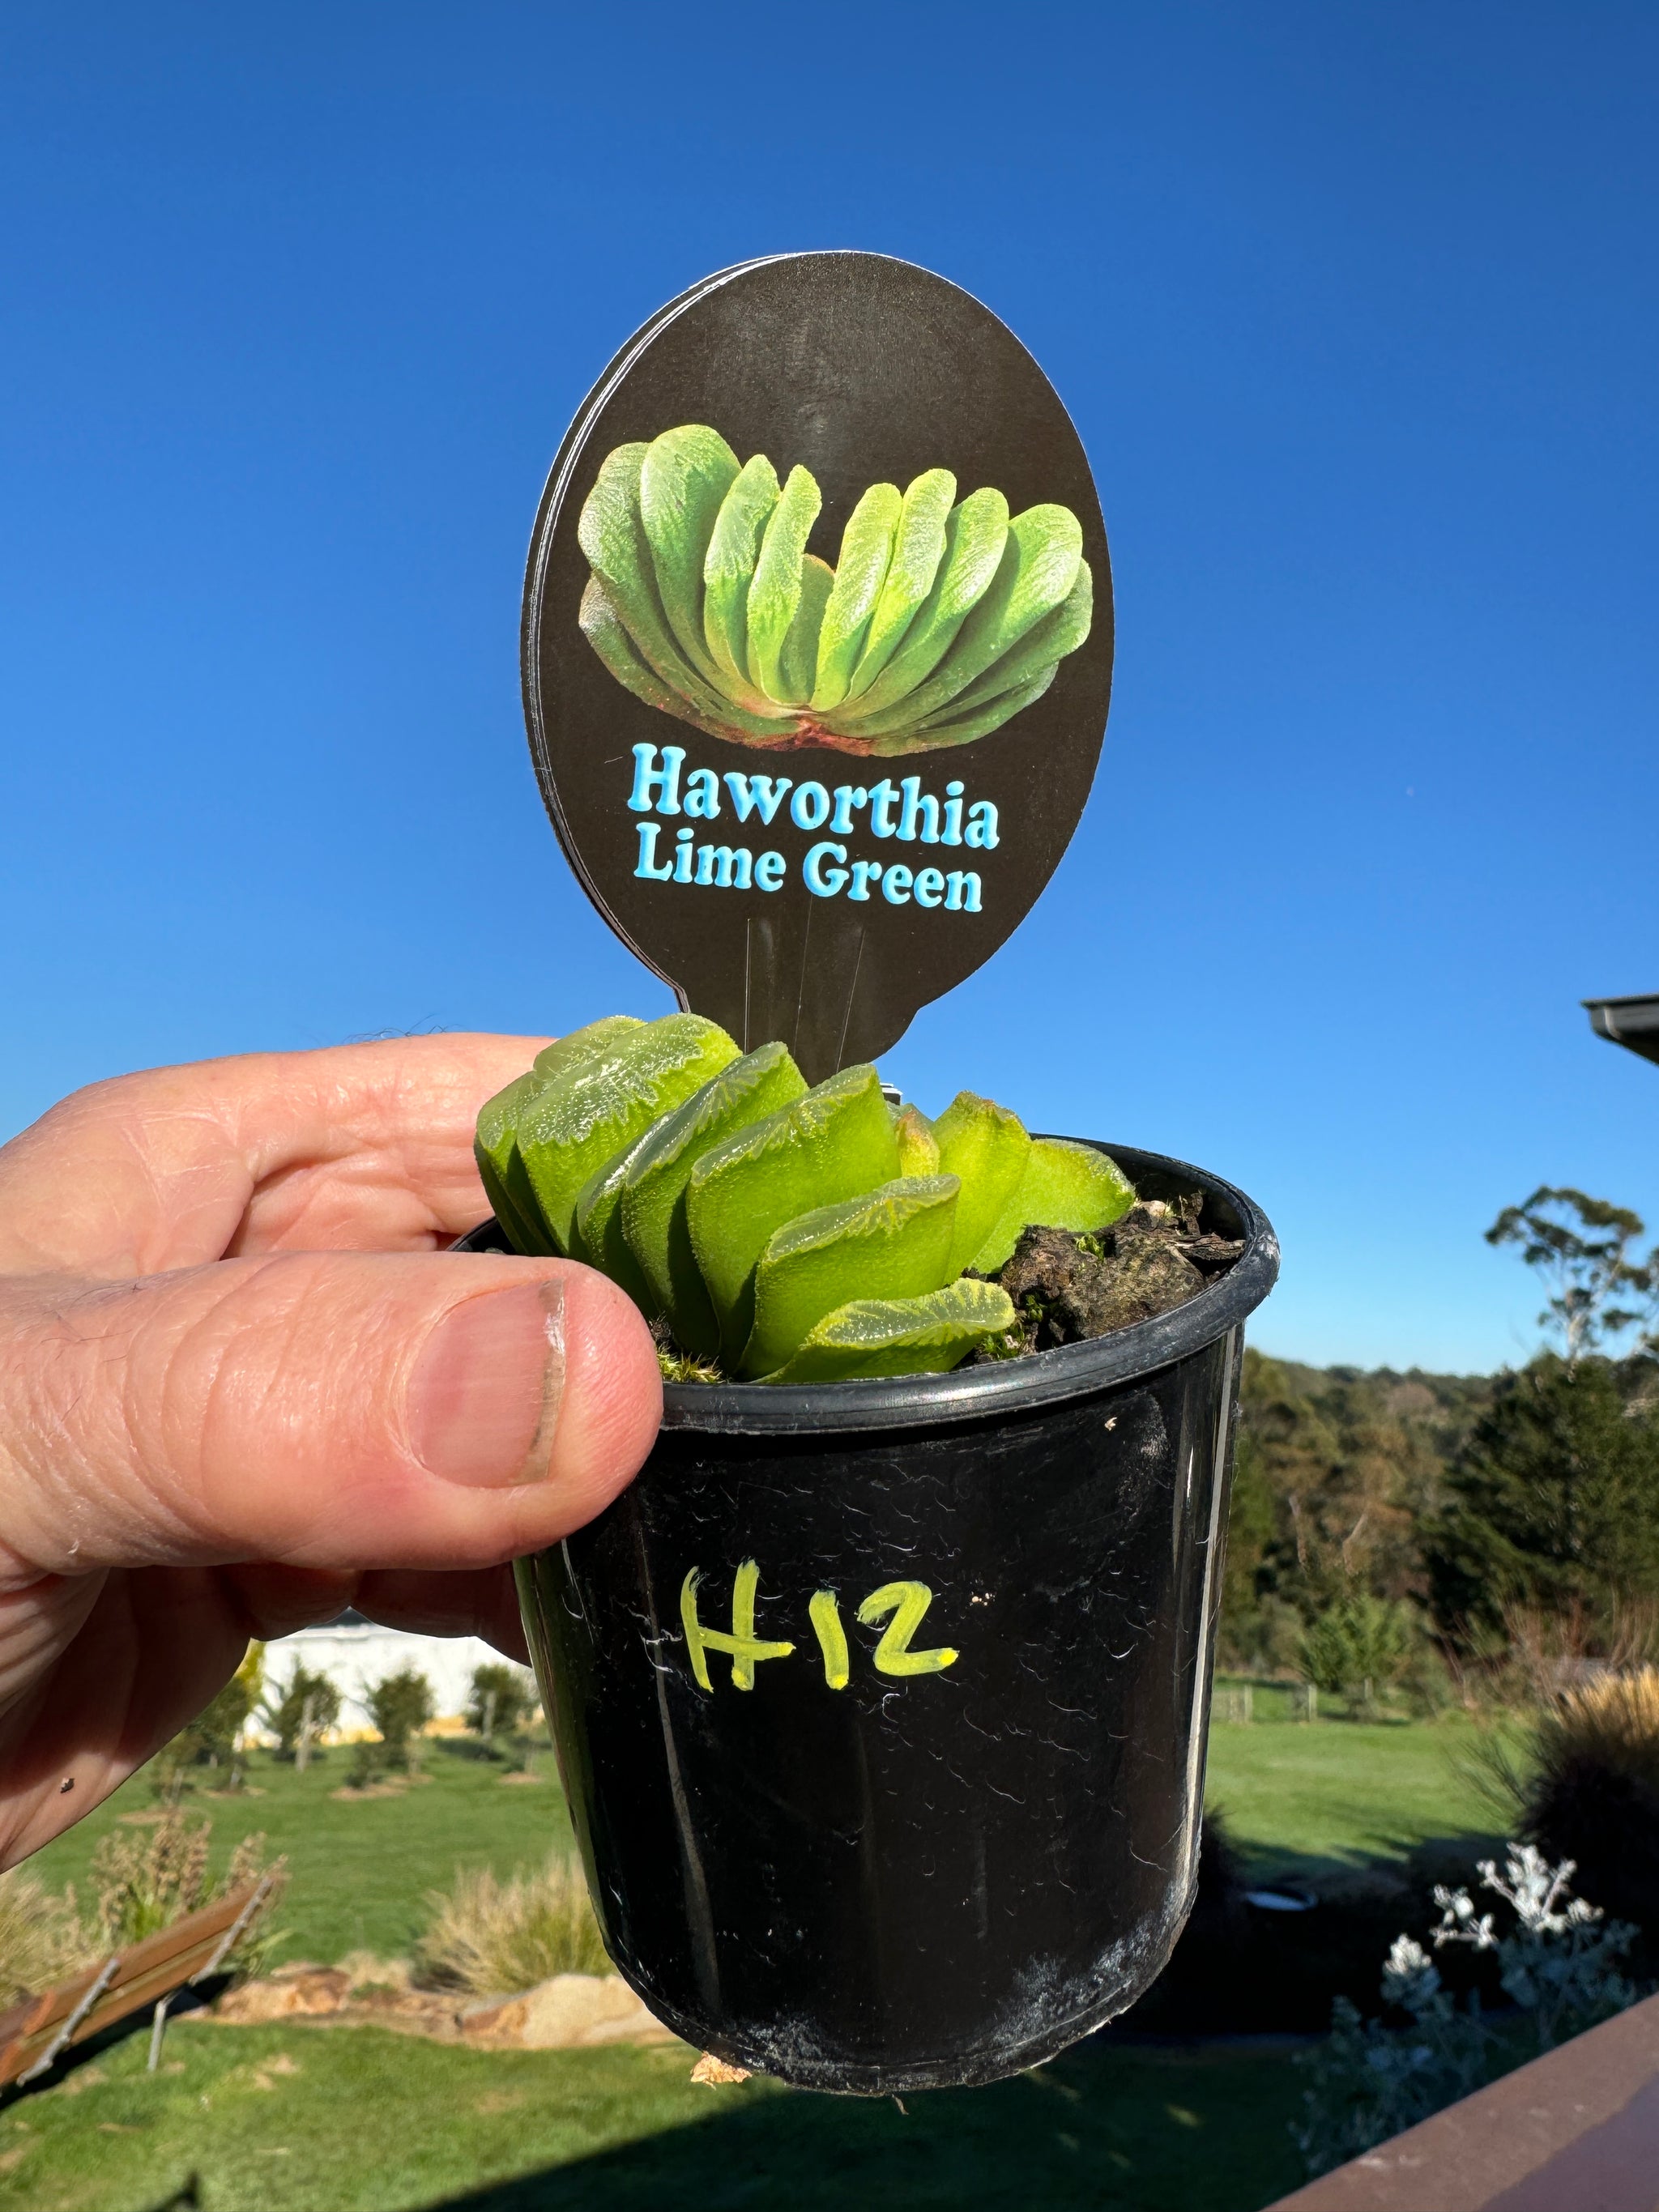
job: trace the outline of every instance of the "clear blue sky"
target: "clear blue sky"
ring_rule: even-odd
[[[1092,458],[1114,544],[1120,627],[1118,695],[1091,812],[1037,913],[977,978],[919,1019],[888,1070],[935,1109],[961,1085],[991,1091],[1037,1123],[1200,1158],[1251,1189],[1281,1227],[1286,1272],[1255,1340],[1302,1358],[1476,1369],[1522,1356],[1538,1298],[1480,1230],[1540,1180],[1574,1182],[1659,1218],[1659,1071],[1590,1037],[1579,997],[1659,988],[1656,416],[1658,15],[1636,5],[1354,4],[594,8],[374,0],[349,7],[9,6],[0,27],[0,648],[3,653],[1,1134],[90,1078],[156,1061],[430,1026],[550,1029],[667,1000],[584,906],[536,798],[519,714],[515,634],[523,553],[545,468],[569,416],[615,346],[662,300],[707,270],[774,249],[856,245],[915,258],[975,291],[1022,334],[1070,404]]]

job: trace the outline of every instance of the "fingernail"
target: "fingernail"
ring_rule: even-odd
[[[445,1480],[472,1486],[501,1486],[541,1478],[548,1466],[565,1374],[562,1283],[554,1279],[483,1294],[452,1309],[433,1330],[417,1359],[406,1400],[407,1431],[418,1458],[431,1472]]]

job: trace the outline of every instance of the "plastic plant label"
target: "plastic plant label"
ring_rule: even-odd
[[[526,714],[540,787],[567,856],[604,918],[691,1010],[719,1023],[748,1051],[776,1039],[814,1084],[890,1046],[919,1008],[973,972],[1005,941],[1046,884],[1077,826],[1094,776],[1109,700],[1113,615],[1105,536],[1086,458],[1059,398],[1025,349],[988,309],[945,280],[883,255],[829,252],[776,257],[715,274],[659,311],[617,356],[569,429],[544,491],[526,573],[523,639]]]

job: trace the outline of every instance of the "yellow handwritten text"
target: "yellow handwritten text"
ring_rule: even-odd
[[[797,1649],[795,1643],[758,1637],[755,1617],[759,1575],[757,1562],[748,1559],[737,1568],[733,1579],[731,1632],[703,1625],[699,1608],[700,1569],[688,1570],[680,1589],[680,1613],[694,1679],[704,1692],[713,1691],[708,1655],[711,1652],[730,1655],[732,1686],[743,1691],[754,1689],[758,1662],[789,1657]],[[866,1628],[886,1623],[869,1656],[876,1672],[893,1679],[939,1674],[956,1662],[960,1654],[952,1647],[912,1649],[912,1639],[933,1602],[933,1592],[925,1583],[908,1580],[888,1583],[873,1590],[856,1608],[856,1620]],[[834,1692],[848,1689],[852,1678],[852,1655],[836,1591],[823,1587],[811,1595],[806,1610],[822,1659],[824,1682]]]
[[[872,1656],[876,1671],[892,1676],[907,1677],[939,1672],[951,1665],[960,1654],[949,1646],[914,1651],[908,1643],[931,1604],[933,1593],[926,1584],[914,1581],[888,1583],[869,1595],[857,1608],[860,1623],[870,1626],[889,1613],[892,1616]]]
[[[815,1593],[809,1603],[809,1616],[822,1650],[826,1684],[834,1690],[845,1689],[850,1679],[848,1649],[836,1593],[825,1588]]]
[[[685,1575],[680,1598],[681,1616],[694,1674],[702,1689],[712,1690],[706,1654],[711,1650],[731,1655],[732,1687],[748,1692],[755,1686],[755,1668],[757,1662],[787,1657],[796,1648],[793,1643],[761,1640],[755,1634],[755,1603],[759,1572],[757,1564],[752,1559],[741,1563],[734,1576],[731,1633],[703,1626],[698,1617],[696,1592],[702,1577],[695,1567]]]

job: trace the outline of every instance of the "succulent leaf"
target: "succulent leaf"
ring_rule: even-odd
[[[896,485],[881,482],[870,487],[858,501],[844,531],[835,574],[835,583],[820,630],[815,684],[811,702],[814,712],[827,711],[841,702],[862,650],[873,611],[886,578],[902,506],[902,497]]]
[[[616,449],[606,459],[579,518],[578,538],[613,612],[626,632],[636,659],[642,660],[659,683],[685,703],[672,710],[700,726],[732,725],[737,732],[764,738],[774,733],[765,719],[754,720],[750,706],[767,707],[766,701],[729,700],[687,659],[667,623],[658,591],[654,565],[641,514],[641,473],[647,447],[631,445]],[[605,604],[594,599],[586,605],[586,632],[619,679],[639,689],[606,622]]]
[[[635,1017],[609,1016],[567,1035],[538,1053],[532,1068],[490,1099],[480,1111],[475,1132],[475,1153],[486,1191],[500,1224],[518,1252],[537,1256],[555,1255],[559,1248],[545,1230],[518,1144],[519,1126],[532,1101],[558,1073],[599,1057],[621,1039],[646,1026]]]
[[[782,672],[782,655],[802,598],[802,573],[806,542],[823,502],[819,487],[809,471],[799,465],[791,470],[781,494],[767,522],[746,602],[747,668],[751,684],[768,698],[782,702],[788,696]]]
[[[681,668],[678,690],[669,684],[640,656],[605,586],[596,576],[586,586],[579,614],[579,625],[612,676],[646,703],[665,711],[713,736],[730,741],[775,742],[793,729],[793,719],[756,714],[732,701],[723,701],[716,710],[689,664]]]
[[[971,611],[990,587],[998,573],[1008,537],[1008,506],[1001,492],[988,489],[976,492],[952,511],[947,521],[945,550],[933,585],[883,672],[855,699],[848,701],[836,723],[865,733],[913,725],[916,718],[911,695],[924,696],[938,688],[927,681],[948,652]]]
[[[1051,665],[1036,677],[959,720],[947,709],[936,721],[872,738],[869,750],[878,757],[889,758],[968,744],[994,731],[1048,690],[1057,673],[1057,665]]]
[[[939,1150],[931,1121],[913,1104],[905,1107],[895,1118],[895,1133],[898,1144],[901,1175],[906,1177],[933,1175],[939,1170]]]
[[[686,1191],[693,1169],[703,1156],[741,1130],[773,1115],[805,1093],[807,1085],[785,1046],[775,1042],[731,1062],[680,1106],[655,1123],[629,1158],[621,1208],[622,1231],[648,1288],[641,1310],[667,1316],[679,1346],[696,1356],[711,1356],[719,1350],[720,1328],[693,1251],[687,1219]]]
[[[606,457],[579,517],[578,537],[582,550],[639,654],[662,681],[701,708],[700,688],[683,692],[679,678],[690,674],[665,623],[655,586],[653,569],[641,512],[640,479],[647,446],[636,442],[617,448]]]
[[[478,1115],[474,1139],[475,1159],[494,1214],[516,1250],[529,1256],[544,1256],[554,1249],[543,1233],[535,1200],[517,1149],[517,1121],[521,1109],[544,1081],[533,1069],[519,1077],[486,1103]]]
[[[659,598],[672,633],[694,667],[708,681],[715,681],[716,667],[708,646],[702,619],[703,566],[720,507],[740,471],[738,459],[717,430],[694,423],[666,431],[650,442],[643,458],[640,483],[641,518],[650,549]]]
[[[687,1191],[687,1220],[694,1253],[720,1324],[724,1357],[734,1367],[741,1356],[752,1326],[755,1267],[773,1232],[805,1212],[857,1196],[898,1175],[897,1143],[874,1066],[860,1065],[842,1071],[789,1105],[704,1154],[692,1169]]]
[[[981,674],[1071,595],[1081,563],[1081,527],[1075,515],[1065,507],[1049,504],[1030,507],[1010,522],[1006,545],[995,578],[966,623],[951,655],[954,672],[964,672],[968,681]]]
[[[570,1066],[531,1100],[520,1121],[517,1141],[544,1224],[562,1253],[572,1249],[576,1202],[588,1180],[632,1145],[660,1115],[674,1107],[738,1054],[736,1044],[718,1025],[696,1016],[677,1014],[665,1018],[623,1039],[596,1060]]]
[[[607,589],[596,575],[586,586],[579,611],[579,627],[613,678],[647,704],[669,713],[713,735],[726,735],[720,725],[657,675],[635,648],[626,625]]]
[[[532,1071],[547,1082],[576,1067],[595,1062],[645,1030],[648,1024],[637,1017],[613,1016],[602,1018],[556,1040],[536,1054]]]
[[[933,1123],[941,1171],[959,1176],[963,1188],[957,1211],[951,1255],[952,1275],[971,1264],[1024,1173],[1032,1140],[1014,1113],[964,1090]]]
[[[606,1274],[627,1291],[642,1313],[653,1319],[662,1310],[626,1240],[619,1207],[628,1170],[650,1134],[650,1128],[612,1160],[601,1165],[578,1194],[574,1206],[570,1255]]]
[[[1024,1227],[1035,1225],[1089,1232],[1108,1227],[1129,1210],[1137,1196],[1132,1185],[1108,1154],[1062,1139],[1033,1139],[1024,1174],[972,1264],[981,1273],[996,1273],[1012,1255]]]
[[[969,1279],[956,1281],[943,1290],[904,1300],[854,1300],[829,1315],[811,1331],[787,1363],[763,1379],[772,1383],[811,1383],[951,1370],[960,1364],[977,1345],[1012,1327],[1016,1317],[1012,1301],[999,1285]]]
[[[705,560],[704,625],[708,648],[737,696],[756,705],[747,670],[747,602],[765,528],[781,495],[775,471],[766,455],[752,456],[734,481],[719,510]]]
[[[986,672],[994,669],[1070,599],[1080,566],[1080,529],[1068,510],[1054,507],[1029,509],[1009,526],[996,575],[957,634],[951,648],[932,677],[907,686],[901,704],[860,722],[860,729],[880,735],[927,721]],[[1058,653],[1043,653],[1026,672],[1028,679],[1044,664],[1058,660]]]
[[[813,1209],[775,1231],[766,1244],[755,1271],[755,1322],[741,1364],[744,1373],[758,1376],[782,1365],[823,1317],[854,1299],[906,1299],[943,1288],[951,1279],[949,1259],[959,1184],[955,1176],[899,1178],[853,1200]]]
[[[947,524],[956,492],[956,477],[948,470],[934,469],[917,477],[906,489],[888,570],[873,612],[865,647],[847,690],[848,701],[860,695],[884,669],[931,589],[945,551]]]
[[[1025,636],[970,684],[951,697],[944,709],[922,711],[922,728],[965,720],[1015,689],[1026,689],[1034,679],[1049,680],[1059,661],[1087,640],[1092,620],[1092,576],[1087,562],[1081,562],[1072,589],[1064,602],[1031,628]]]
[[[791,705],[803,708],[808,702],[813,689],[821,626],[835,581],[835,572],[816,556],[808,553],[802,563],[800,599],[781,656],[780,672],[785,701]]]

